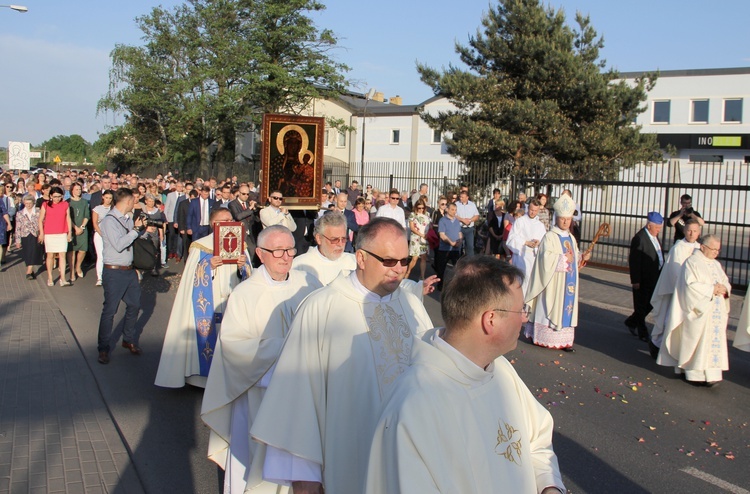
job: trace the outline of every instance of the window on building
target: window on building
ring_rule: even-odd
[[[666,101],[654,101],[653,106],[653,116],[652,123],[663,123],[668,124],[670,121],[670,103],[672,103],[668,100]]]
[[[724,159],[722,155],[689,155],[689,161],[696,163],[722,163]]]
[[[400,130],[396,129],[393,129],[391,135],[391,144],[399,144],[400,140]]]
[[[440,130],[438,129],[433,129],[432,139],[432,143],[437,144],[441,143],[442,139],[442,134]]]
[[[337,137],[337,147],[345,147],[346,145],[346,135],[343,131],[339,131]]]
[[[742,113],[743,99],[725,99],[724,102],[724,113],[723,122],[728,123],[742,123]]]
[[[708,123],[709,105],[709,100],[693,100],[691,103],[691,123]]]
[[[324,147],[328,147],[329,145],[329,138],[330,130],[326,129],[324,133]]]

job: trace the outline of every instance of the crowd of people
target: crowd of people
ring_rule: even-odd
[[[578,249],[581,213],[568,189],[549,208],[546,194],[503,199],[499,189],[481,212],[465,187],[431,200],[427,183],[412,191],[362,189],[355,180],[345,190],[339,181],[325,183],[318,211],[288,208],[281,190],[271,190],[262,198],[254,183],[233,178],[186,181],[167,175],[144,180],[136,176],[68,171],[55,178],[24,172],[0,176],[0,240],[6,250],[14,241],[27,266],[26,277],[33,281],[46,254],[47,285],[54,286],[54,268],[63,287],[84,276],[82,263],[88,256],[105,294],[98,335],[98,362],[109,364],[115,315],[121,302],[126,304],[121,345],[134,355],[141,355],[135,323],[140,307],[142,273],[134,267],[136,243],[146,241],[155,247],[153,277],[166,262],[184,263],[154,384],[172,389],[189,385],[205,388],[200,417],[210,429],[208,457],[225,471],[224,492],[366,493],[491,491],[499,484],[514,492],[565,492],[552,443],[553,422],[550,413],[538,403],[503,355],[515,348],[521,332],[535,345],[572,352],[578,317],[579,273],[591,255]],[[730,286],[718,260],[720,239],[700,231],[705,222],[683,195],[680,210],[667,218],[653,211],[631,242],[630,267],[634,312],[624,323],[645,342],[660,365],[671,366],[689,382],[715,385],[728,365],[726,331]],[[214,225],[240,221],[245,231],[244,252],[230,262],[214,254]],[[444,328],[434,328],[422,298],[439,290]],[[658,238],[665,223],[681,237],[665,257]],[[750,352],[747,302],[734,346]],[[446,463],[444,453],[459,448],[473,453]],[[441,410],[471,404],[449,418]],[[655,325],[649,330],[645,319],[653,309]],[[430,263],[436,275],[426,276]]]

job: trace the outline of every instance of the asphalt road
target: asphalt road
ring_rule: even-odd
[[[710,389],[693,387],[676,378],[671,369],[657,366],[649,356],[645,344],[632,337],[621,321],[630,311],[631,297],[625,274],[587,268],[582,276],[580,312],[575,354],[542,349],[520,340],[516,350],[507,355],[534,394],[549,409],[555,420],[555,448],[566,485],[570,492],[664,493],[683,492],[706,493],[750,493],[750,430],[750,355],[730,349],[730,369],[721,385]],[[205,456],[209,432],[199,419],[202,390],[188,386],[177,390],[158,388],[153,383],[178,277],[175,269],[165,269],[163,278],[145,278],[143,285],[143,311],[138,324],[143,330],[140,342],[145,354],[137,358],[118,346],[108,366],[97,364],[96,336],[103,295],[91,271],[71,288],[54,287],[50,289],[79,341],[106,402],[132,452],[135,467],[147,492],[221,493],[220,472]],[[436,326],[442,322],[437,300],[431,297],[424,302]],[[740,309],[741,298],[733,295],[732,326]]]

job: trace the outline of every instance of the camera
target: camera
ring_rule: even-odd
[[[693,213],[694,211],[695,210],[691,207],[686,209],[685,209],[684,213],[685,215],[689,215]]]
[[[162,228],[166,222],[161,220],[156,220],[149,217],[145,212],[141,211],[138,215],[133,218],[134,220],[139,218],[142,220],[145,227],[151,227]]]

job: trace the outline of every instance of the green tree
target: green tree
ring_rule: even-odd
[[[53,137],[34,147],[37,149],[46,149],[48,156],[53,157],[59,155],[62,160],[68,162],[82,162],[91,157],[92,145],[79,135],[74,134],[69,136],[61,135]]]
[[[451,66],[441,72],[420,64],[416,65],[421,78],[437,94],[445,96],[456,106],[456,110],[443,112],[435,116],[423,113],[422,118],[432,127],[450,134],[446,142],[451,153],[478,167],[487,166],[488,162],[499,163],[516,176],[575,178],[607,178],[617,174],[619,168],[643,160],[661,159],[655,136],[642,134],[633,123],[636,116],[645,109],[646,92],[653,87],[657,75],[651,74],[637,80],[633,86],[617,80],[619,76],[615,70],[605,70],[605,60],[599,60],[599,50],[604,46],[587,17],[576,14],[577,30],[566,26],[564,11],[544,7],[539,0],[500,0],[483,18],[481,27],[465,46],[457,43],[456,50],[467,69]]]
[[[124,113],[126,118],[121,137],[122,149],[128,148],[122,140],[130,140],[131,157],[135,160],[156,162],[190,160],[208,163],[210,146],[216,147],[216,159],[233,159],[235,136],[259,124],[264,112],[298,113],[315,98],[338,94],[344,90],[346,66],[335,61],[330,53],[338,44],[333,32],[318,29],[306,14],[325,9],[324,5],[314,0],[190,0],[170,11],[160,7],[135,20],[143,33],[144,45],[138,47],[119,45],[111,53],[110,90],[99,102],[97,110]]]

